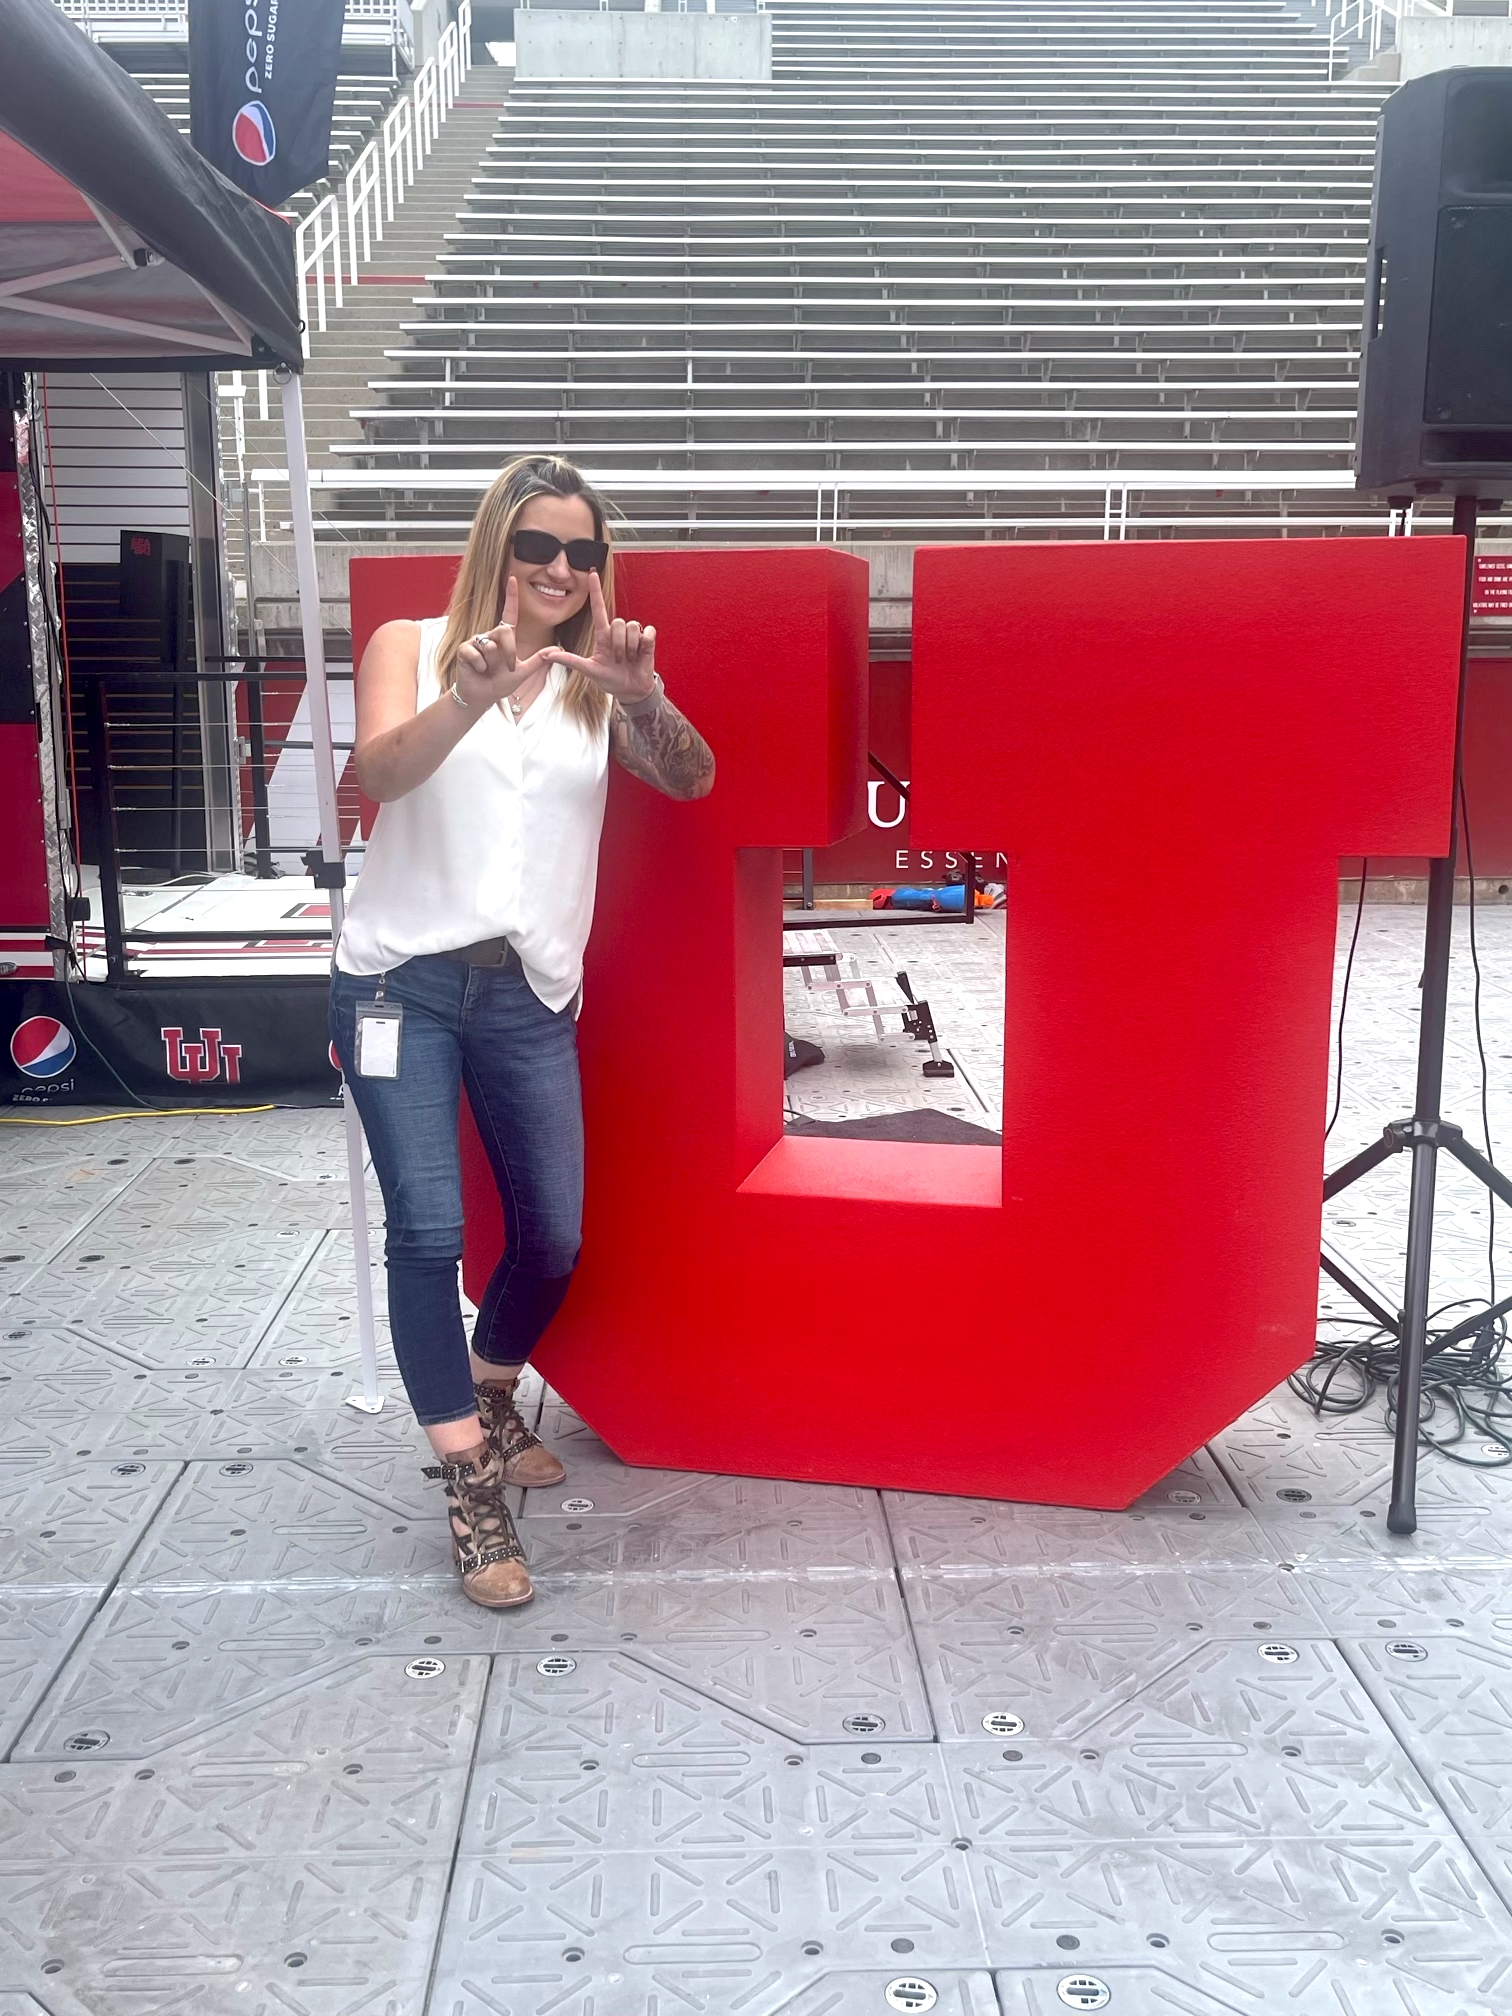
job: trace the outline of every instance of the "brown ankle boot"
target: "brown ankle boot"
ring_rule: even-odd
[[[443,1463],[425,1468],[424,1475],[445,1483],[455,1559],[461,1571],[463,1592],[474,1602],[487,1608],[508,1608],[527,1603],[535,1594],[524,1562],[524,1552],[504,1496],[506,1484],[502,1463],[486,1441]]]
[[[567,1472],[556,1456],[527,1428],[516,1406],[517,1379],[481,1382],[475,1385],[479,1415],[490,1447],[500,1458],[507,1483],[531,1488],[548,1487],[562,1482]]]

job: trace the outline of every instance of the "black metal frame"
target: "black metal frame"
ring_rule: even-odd
[[[1453,531],[1467,541],[1453,755],[1450,835],[1447,855],[1429,863],[1428,892],[1415,1101],[1412,1117],[1391,1123],[1379,1139],[1326,1178],[1322,1191],[1326,1202],[1395,1154],[1410,1150],[1412,1163],[1402,1312],[1393,1317],[1373,1294],[1327,1251],[1320,1257],[1323,1270],[1399,1342],[1394,1459],[1388,1528],[1403,1536],[1417,1530],[1416,1487],[1423,1369],[1426,1360],[1512,1309],[1512,1296],[1460,1323],[1428,1347],[1427,1329],[1438,1153],[1447,1152],[1499,1199],[1512,1207],[1512,1182],[1465,1140],[1462,1129],[1442,1119],[1441,1108],[1455,881],[1462,823],[1463,749],[1478,504],[1477,497],[1460,495],[1454,499]]]
[[[152,666],[133,681],[117,667],[73,667],[73,678],[87,686],[86,711],[89,727],[90,781],[98,818],[101,919],[108,982],[142,978],[127,971],[128,946],[135,944],[282,942],[303,943],[330,938],[329,928],[239,930],[126,928],[124,924],[116,813],[110,785],[110,734],[105,689],[108,684],[173,684],[177,700],[185,688],[206,681],[246,684],[253,847],[257,879],[275,879],[266,774],[266,725],[263,686],[265,676],[304,678],[303,663],[279,659],[270,675],[265,658],[236,656],[223,659],[218,667],[175,673],[171,668]],[[317,886],[344,886],[344,868],[321,868],[316,874]],[[157,976],[175,985],[174,975]]]

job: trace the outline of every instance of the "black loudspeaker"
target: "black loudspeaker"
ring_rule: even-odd
[[[1419,496],[1439,493],[1499,497],[1512,493],[1512,68],[1456,68],[1410,81],[1386,100],[1379,128],[1367,282],[1356,459],[1357,488]]]
[[[195,670],[189,537],[162,532],[124,531],[120,532],[119,613],[124,619],[152,624],[157,649],[153,652],[148,638],[148,651],[167,669],[180,673]]]

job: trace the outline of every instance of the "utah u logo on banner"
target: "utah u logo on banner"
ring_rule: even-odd
[[[166,1070],[171,1079],[197,1085],[219,1079],[223,1072],[226,1083],[239,1084],[241,1045],[223,1042],[221,1028],[201,1028],[199,1042],[185,1042],[183,1028],[165,1027],[159,1031],[165,1047]]]

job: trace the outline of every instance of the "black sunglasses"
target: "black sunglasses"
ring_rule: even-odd
[[[603,571],[610,549],[606,541],[588,538],[573,539],[565,542],[546,532],[534,529],[520,529],[514,533],[512,543],[514,555],[521,561],[533,565],[548,565],[564,550],[569,566],[576,572]]]

